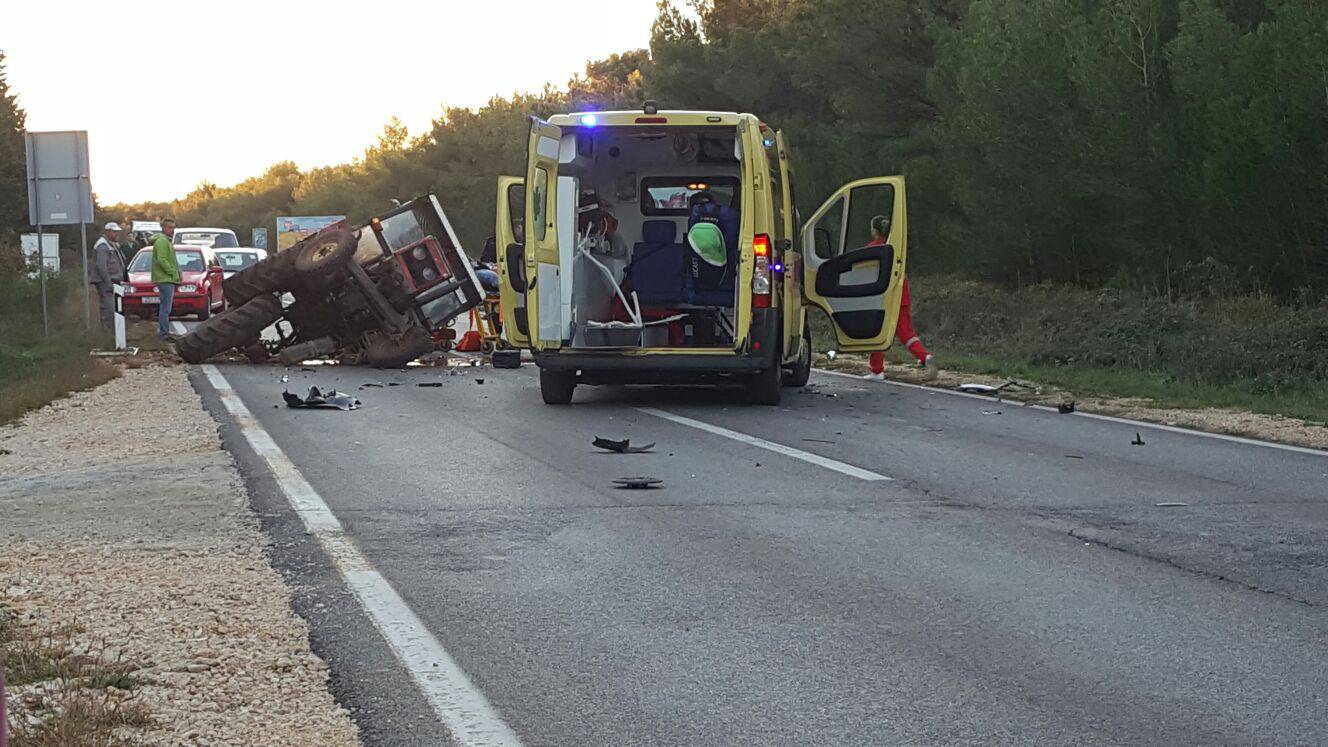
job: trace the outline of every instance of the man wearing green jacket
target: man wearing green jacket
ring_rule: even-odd
[[[155,236],[153,243],[153,251],[151,267],[151,280],[157,287],[160,299],[158,318],[160,338],[164,341],[173,341],[174,337],[170,334],[169,319],[172,309],[176,287],[182,282],[173,244],[173,236],[176,223],[168,217],[161,221],[162,233]]]

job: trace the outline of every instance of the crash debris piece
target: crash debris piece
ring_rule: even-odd
[[[283,390],[283,397],[288,407],[299,409],[337,409],[345,411],[357,409],[363,404],[358,399],[350,395],[331,390],[325,393],[321,392],[316,386],[311,386],[308,395],[303,398],[296,394]]]
[[[442,387],[442,382],[421,382],[417,383],[417,387],[432,388]]]
[[[1189,504],[1184,502],[1159,502],[1154,504],[1157,507],[1167,508],[1176,507],[1188,507]]]
[[[656,444],[654,442],[641,446],[632,446],[629,439],[621,440],[608,439],[601,437],[596,437],[592,443],[595,447],[616,453],[647,453],[651,451]]]
[[[612,480],[620,489],[637,490],[645,490],[658,488],[663,484],[662,480],[657,478],[643,477],[629,477]]]
[[[1057,411],[1061,414],[1071,414],[1075,412],[1076,403],[1073,401],[1057,404]]]
[[[1142,446],[1146,444],[1139,432],[1136,432],[1136,437],[1131,443],[1132,445],[1137,446]]]

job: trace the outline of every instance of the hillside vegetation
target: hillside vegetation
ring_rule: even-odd
[[[794,151],[800,211],[806,216],[837,185],[864,174],[903,173],[910,176],[914,266],[920,271],[953,273],[1010,286],[1051,281],[1095,287],[1123,277],[1174,297],[1176,277],[1212,263],[1239,280],[1240,289],[1317,302],[1328,288],[1328,4],[1308,0],[703,0],[687,11],[662,1],[648,50],[631,50],[590,64],[565,88],[496,98],[477,110],[446,108],[429,131],[412,136],[396,122],[355,162],[303,172],[286,162],[229,189],[206,183],[171,205],[113,206],[113,217],[173,212],[186,222],[247,228],[271,223],[274,215],[344,213],[359,220],[397,199],[435,189],[443,198],[465,242],[474,246],[492,232],[495,177],[524,171],[527,118],[565,110],[631,106],[653,97],[663,106],[751,111],[785,131]]]

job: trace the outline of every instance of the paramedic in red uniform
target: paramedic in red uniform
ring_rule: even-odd
[[[906,276],[903,281],[902,295],[896,333],[897,338],[917,359],[924,370],[924,380],[930,381],[936,378],[938,371],[933,356],[927,351],[915,330],[910,311],[910,299],[908,281]],[[871,221],[872,239],[867,246],[881,246],[887,243],[890,228],[889,221],[885,216],[875,216]],[[870,372],[865,379],[884,381],[884,354],[880,351],[871,353],[870,362]]]

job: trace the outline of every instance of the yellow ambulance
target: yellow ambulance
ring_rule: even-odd
[[[904,177],[884,176],[861,179],[842,186],[806,221],[799,220],[794,201],[793,172],[782,135],[750,114],[703,111],[662,111],[649,101],[641,111],[581,112],[531,120],[526,175],[499,178],[496,234],[505,337],[515,346],[530,349],[539,369],[541,393],[546,404],[569,404],[578,384],[724,384],[745,387],[751,402],[777,405],[781,386],[803,386],[810,375],[812,351],[806,311],[809,304],[824,311],[833,325],[840,351],[875,351],[889,347],[897,320],[907,253],[907,214]],[[881,215],[890,221],[888,242],[869,246],[871,218]]]

